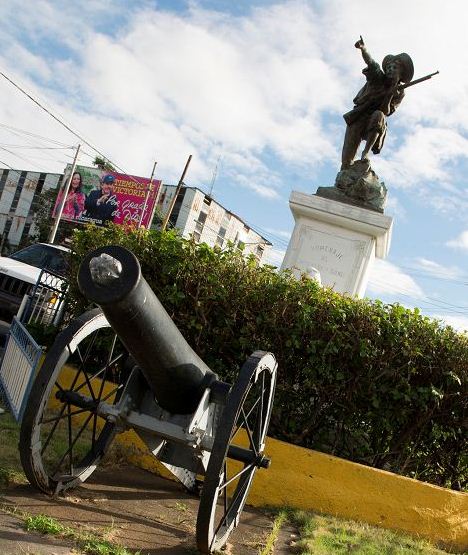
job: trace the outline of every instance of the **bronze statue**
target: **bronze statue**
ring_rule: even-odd
[[[369,153],[378,154],[382,149],[387,129],[386,118],[392,114],[400,104],[404,96],[404,89],[426,80],[437,74],[439,71],[411,81],[414,73],[413,62],[408,54],[387,55],[383,60],[381,68],[368,52],[361,36],[354,46],[360,50],[367,67],[362,72],[366,77],[366,83],[354,98],[354,108],[343,116],[347,124],[342,153],[341,171],[337,174],[334,187],[318,187],[316,195],[341,202],[351,204],[383,213],[387,195],[387,189],[372,168],[369,159]],[[366,143],[360,160],[354,161],[361,141]]]
[[[355,157],[361,141],[365,140],[366,144],[361,156],[361,160],[367,160],[370,151],[376,154],[381,151],[385,138],[387,126],[386,120],[398,107],[404,96],[404,88],[410,83],[414,73],[413,63],[409,55],[405,53],[394,55],[387,55],[382,62],[382,69],[369,53],[361,36],[360,40],[355,43],[355,47],[361,50],[362,56],[367,66],[362,72],[366,77],[366,83],[354,98],[354,108],[343,116],[347,124],[342,153],[342,170],[350,167]]]

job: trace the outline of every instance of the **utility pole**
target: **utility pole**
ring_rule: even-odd
[[[173,209],[183,183],[187,171],[193,155],[190,155],[187,161],[184,169],[176,188],[175,194],[168,209],[161,226],[161,231],[165,231],[166,228]]]
[[[143,220],[147,205],[149,197],[152,191],[153,187],[152,188],[154,173],[155,175],[155,169],[158,161],[154,161],[153,169],[151,175],[150,180],[145,196],[144,204],[142,210],[140,217],[139,222],[137,227],[140,228],[142,225]],[[151,222],[152,221],[148,220],[147,228],[149,229]],[[156,199],[153,201],[156,202]]]
[[[162,181],[160,181],[160,184],[157,192],[154,201],[150,218],[148,222],[148,229],[151,229],[151,227],[154,217],[157,207],[161,193],[163,185]]]
[[[65,202],[71,185],[72,179],[74,174],[79,153],[82,144],[78,144],[73,161],[70,174],[63,192],[62,198],[59,206],[55,216],[55,221],[51,230],[49,237],[49,243],[54,243],[55,238],[58,227],[62,214]]]

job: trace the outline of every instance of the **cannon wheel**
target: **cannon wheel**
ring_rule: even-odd
[[[129,370],[126,364],[128,354],[109,325],[100,309],[94,309],[77,318],[58,335],[43,364],[33,384],[21,426],[19,448],[22,465],[26,475],[31,484],[48,494],[54,494],[82,483],[91,475],[116,433],[115,425],[105,421],[96,412],[98,402],[117,403],[127,380]]]
[[[255,473],[263,457],[264,445],[271,413],[276,377],[276,362],[272,354],[258,351],[252,354],[241,369],[238,379],[231,389],[218,426],[202,490],[197,521],[197,546],[200,551],[207,554],[220,549],[225,545],[230,534],[237,525]],[[233,463],[229,459],[228,450],[240,445],[240,435],[247,439],[252,461],[244,463]]]

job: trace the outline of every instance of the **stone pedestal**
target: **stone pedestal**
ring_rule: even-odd
[[[314,195],[293,191],[289,202],[295,221],[295,227],[281,269],[289,268],[298,276],[312,267],[319,270],[323,285],[331,287],[338,292],[363,297],[367,284],[369,271],[375,258],[386,258],[390,245],[393,219],[371,210]]]

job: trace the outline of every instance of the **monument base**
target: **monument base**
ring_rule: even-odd
[[[290,197],[290,207],[295,219],[295,227],[281,269],[289,268],[298,276],[302,273],[307,273],[310,267],[316,268],[320,272],[322,284],[331,287],[338,292],[363,297],[367,285],[369,271],[375,258],[386,258],[390,245],[393,219],[389,217],[372,210],[324,197],[293,191]]]

